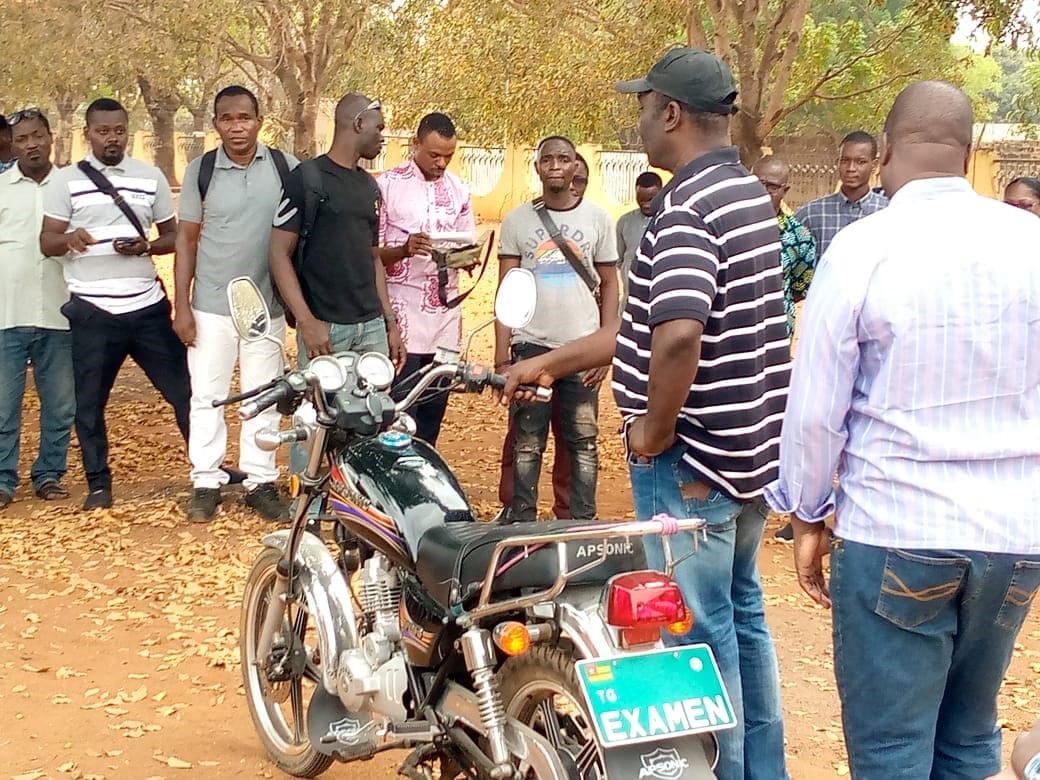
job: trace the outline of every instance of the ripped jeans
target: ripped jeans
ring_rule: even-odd
[[[999,772],[1001,739],[997,716],[997,696],[1018,635],[1040,585],[1040,555],[1015,555],[967,551],[890,549],[837,539],[832,542],[830,591],[832,599],[835,666],[851,773],[856,780],[977,780]]]
[[[573,519],[588,520],[596,517],[596,493],[598,469],[597,437],[598,433],[598,386],[590,388],[583,385],[581,373],[559,378],[553,385],[553,392],[558,396],[562,410],[562,434],[571,460],[570,504]],[[534,521],[537,516],[538,488],[543,454],[546,447],[553,405],[548,403],[513,404],[510,412],[516,432],[514,463],[514,493],[509,517],[515,521]],[[515,344],[512,349],[514,360],[522,360],[550,351],[545,347],[527,344]]]

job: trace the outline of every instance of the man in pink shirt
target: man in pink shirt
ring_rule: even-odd
[[[400,326],[408,357],[394,389],[394,396],[403,397],[415,382],[409,379],[420,369],[431,362],[437,347],[459,348],[461,340],[461,307],[451,304],[458,294],[458,271],[449,269],[446,289],[440,290],[437,265],[430,255],[434,245],[459,242],[460,233],[475,239],[475,221],[468,188],[459,177],[447,170],[457,146],[456,130],[450,118],[442,113],[431,113],[422,118],[413,142],[411,159],[376,178],[384,200],[380,215],[380,255],[385,267],[391,304]],[[435,446],[447,405],[448,394],[430,392],[428,399],[412,407],[419,438]]]

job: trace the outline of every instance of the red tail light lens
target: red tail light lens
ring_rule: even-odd
[[[638,571],[615,576],[607,584],[605,604],[606,622],[613,627],[622,628],[657,629],[692,622],[678,585],[666,575],[650,571]]]

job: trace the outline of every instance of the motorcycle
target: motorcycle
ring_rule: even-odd
[[[465,353],[442,349],[405,398],[396,404],[387,392],[394,378],[393,364],[380,353],[323,355],[257,389],[217,403],[243,402],[239,415],[247,419],[274,405],[293,415],[290,429],[260,431],[255,440],[266,449],[297,441],[310,448],[306,470],[289,478],[295,501],[291,528],[266,535],[244,590],[240,638],[244,690],[255,729],[269,757],[284,773],[314,778],[336,761],[359,761],[389,749],[410,749],[398,771],[405,777],[567,780],[711,778],[718,747],[713,733],[736,724],[735,716],[712,651],[707,645],[664,648],[661,632],[682,635],[694,621],[670,575],[675,565],[668,540],[673,533],[703,533],[703,520],[660,517],[648,522],[556,521],[516,526],[478,521],[455,475],[435,449],[417,438],[407,410],[435,384],[471,392],[503,386],[505,378],[464,359]],[[244,340],[272,339],[267,305],[252,280],[242,277],[229,284],[228,296],[235,327]],[[496,319],[510,328],[523,327],[534,313],[534,277],[516,268],[503,279],[495,304]],[[665,574],[647,570],[641,542],[645,535],[659,536],[665,553]],[[331,525],[331,544],[321,538],[321,525]]]

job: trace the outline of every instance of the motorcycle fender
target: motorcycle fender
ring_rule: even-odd
[[[620,652],[616,644],[611,630],[600,615],[593,601],[591,606],[585,603],[572,603],[568,600],[566,592],[556,604],[556,615],[561,633],[573,642],[577,658],[601,658],[614,656]]]
[[[698,734],[681,737],[659,740],[632,745],[611,748],[603,750],[607,777],[612,778],[632,778],[636,780],[710,780],[716,777],[713,771],[714,758],[717,752],[715,738],[710,734]]]
[[[510,752],[533,772],[533,776],[541,780],[568,780],[569,776],[557,753],[544,737],[512,717],[505,719],[506,741]],[[458,720],[484,737],[487,733],[480,714],[480,709],[475,693],[450,680],[446,685],[445,693],[434,707],[441,718],[449,722]]]
[[[338,696],[337,669],[342,652],[358,646],[357,623],[348,582],[343,576],[335,560],[323,542],[310,533],[304,533],[295,560],[299,582],[318,633],[322,661],[321,665],[323,686],[328,693]],[[262,539],[265,546],[284,552],[289,536],[289,530],[280,530],[267,535]]]

